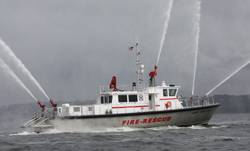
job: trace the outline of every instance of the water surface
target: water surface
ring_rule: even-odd
[[[161,151],[176,150],[200,150],[204,151],[209,150],[220,150],[224,151],[233,150],[249,150],[250,146],[250,114],[216,114],[210,122],[209,126],[206,127],[202,126],[178,127],[173,126],[169,127],[164,127],[145,129],[131,129],[127,128],[123,129],[110,129],[99,132],[95,131],[86,133],[64,133],[53,131],[43,134],[28,133],[19,129],[0,133],[0,151],[10,151],[12,150],[25,151],[31,150],[34,151],[58,151],[82,150],[105,151],[141,150],[148,151],[157,150]]]

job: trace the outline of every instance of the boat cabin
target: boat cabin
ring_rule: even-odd
[[[64,117],[65,116],[85,116],[94,115],[117,114],[121,114],[141,112],[157,111],[164,110],[178,109],[183,108],[181,103],[178,98],[178,92],[179,86],[172,85],[168,85],[163,81],[160,86],[146,87],[141,90],[135,89],[133,86],[132,88],[128,87],[123,89],[122,88],[114,90],[106,87],[101,87],[100,90],[99,96],[97,100],[97,104],[91,105],[81,105],[79,106],[75,105],[63,104],[62,107],[58,107],[58,116]]]

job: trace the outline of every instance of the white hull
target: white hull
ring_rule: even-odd
[[[120,128],[124,127],[139,128],[144,128],[164,126],[171,126],[169,125],[178,126],[186,126],[203,124],[207,124],[211,118],[214,112],[219,105],[215,103],[215,105],[195,107],[175,110],[161,111],[157,111],[141,113],[127,114],[128,115],[123,114],[117,115],[106,115],[78,117],[59,118],[53,119],[48,121],[49,124],[53,125],[53,128],[59,131],[66,132],[85,132],[89,130],[102,130],[106,128]],[[38,127],[39,128],[35,128],[35,131],[43,131],[43,129]]]

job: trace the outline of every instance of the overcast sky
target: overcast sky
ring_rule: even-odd
[[[128,51],[128,47],[138,38],[140,42],[140,47],[143,51],[143,61],[146,67],[146,76],[155,63],[159,47],[164,21],[164,13],[168,5],[168,0],[49,0],[0,0],[0,36],[13,50],[37,79],[51,97],[57,100],[81,100],[96,99],[99,85],[105,85],[109,83],[112,75],[117,75],[120,84],[129,84],[135,80],[135,55]],[[201,25],[198,66],[197,85],[196,94],[203,95],[230,73],[250,58],[250,0],[203,0],[201,8]],[[194,43],[193,22],[195,16],[194,11],[195,7],[194,0],[175,0],[170,21],[168,34],[165,43],[159,65],[159,81],[165,80],[168,84],[177,84],[183,87],[182,92],[185,96],[191,94],[194,52]],[[28,94],[0,69],[0,104],[24,103],[33,101]],[[250,65],[216,90],[213,94],[249,94],[250,90]],[[16,71],[31,90],[39,99],[44,100],[43,95],[24,77]]]

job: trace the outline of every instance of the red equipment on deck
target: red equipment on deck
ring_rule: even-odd
[[[45,110],[45,105],[43,104],[38,100],[37,103],[42,110],[43,113]]]
[[[53,101],[55,100],[50,99],[50,102],[51,106],[55,108],[56,106],[57,108],[57,104]]]
[[[149,73],[150,81],[149,82],[149,86],[155,86],[155,78],[157,75],[157,70],[158,68],[155,64],[154,69],[154,70]]]
[[[157,75],[157,68],[158,68],[155,64],[154,69],[154,70],[149,73],[150,79],[155,78]]]
[[[57,109],[57,103],[55,103],[55,101],[51,99],[50,98],[50,103],[53,108],[54,111],[58,110]]]
[[[113,90],[113,91],[117,91],[117,81],[116,76],[112,76],[112,79],[110,83],[109,88]]]

